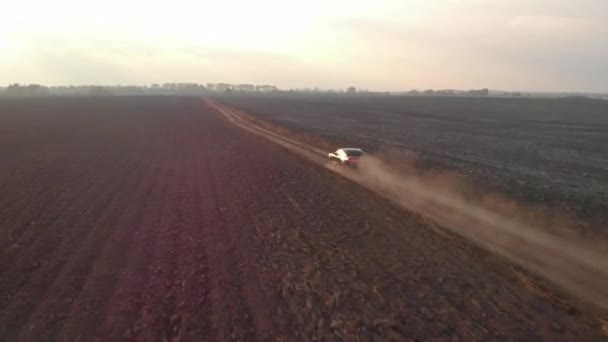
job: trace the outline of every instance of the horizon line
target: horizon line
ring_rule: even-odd
[[[77,87],[92,87],[113,88],[124,87],[153,88],[156,84],[160,89],[167,85],[178,85],[203,86],[206,90],[209,85],[217,85],[233,87],[245,86],[264,87],[271,87],[283,92],[294,91],[319,92],[346,92],[348,88],[353,87],[359,92],[382,93],[406,93],[414,91],[420,92],[431,91],[452,91],[461,92],[485,90],[486,89],[490,92],[541,94],[581,94],[608,95],[608,90],[604,91],[595,91],[573,90],[564,91],[542,90],[519,90],[521,89],[508,90],[483,87],[477,88],[407,88],[396,90],[380,90],[372,89],[350,85],[340,88],[323,88],[314,86],[308,87],[292,87],[284,88],[274,85],[266,83],[243,83],[209,82],[202,83],[194,82],[163,82],[123,84],[119,83],[115,84],[91,83],[67,84],[54,84],[50,85],[42,83],[25,83],[13,82],[6,85],[0,85],[0,88],[6,89],[12,86],[17,85],[25,87],[30,86],[38,86],[48,88]],[[243,89],[235,89],[231,88],[231,90],[239,90],[243,91]]]

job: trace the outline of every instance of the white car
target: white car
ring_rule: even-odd
[[[333,152],[328,154],[328,160],[331,162],[335,162],[344,165],[352,167],[357,167],[360,158],[366,154],[362,149],[358,148],[341,148]]]

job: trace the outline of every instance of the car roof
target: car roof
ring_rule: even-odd
[[[342,150],[346,152],[349,151],[356,151],[363,152],[363,150],[359,148],[341,148],[338,150]]]

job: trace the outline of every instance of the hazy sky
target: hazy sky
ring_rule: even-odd
[[[0,12],[0,85],[14,82],[53,84],[146,84],[156,82],[188,82],[271,83],[283,88],[298,87],[342,88],[349,85],[378,90],[401,90],[413,88],[474,88],[489,87],[495,89],[608,91],[608,0],[316,0],[296,1],[278,0],[206,1],[196,0],[146,1],[112,0],[97,1],[47,0],[4,0]]]

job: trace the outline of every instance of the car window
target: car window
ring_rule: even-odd
[[[352,156],[350,157],[358,156],[362,156],[364,154],[363,151],[359,150],[347,150],[346,153],[347,156]]]

